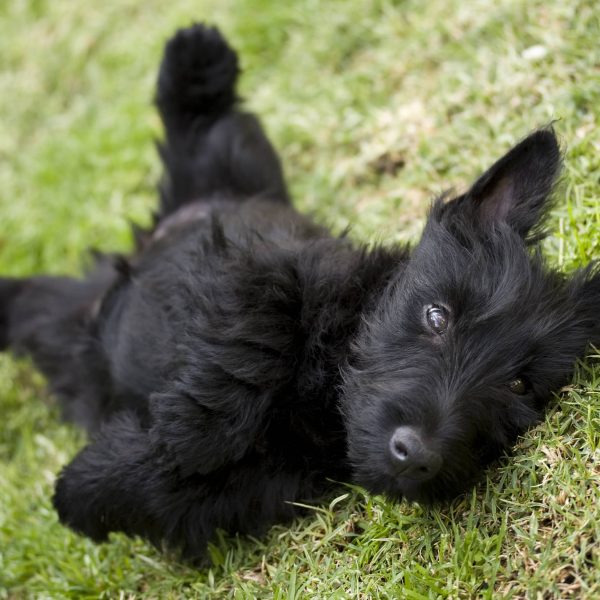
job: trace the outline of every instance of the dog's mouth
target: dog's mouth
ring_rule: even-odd
[[[437,431],[420,424],[413,424],[396,416],[394,425],[382,427],[380,423],[374,423],[367,432],[364,427],[356,432],[352,431],[348,438],[348,456],[353,468],[353,479],[372,493],[384,495],[392,499],[414,501],[424,504],[441,503],[446,502],[468,490],[481,476],[485,469],[478,450],[489,445],[482,442],[469,430],[446,426],[445,430]]]
[[[423,482],[412,479],[404,478],[400,478],[395,481],[394,485],[395,489],[394,494],[385,494],[392,496],[397,499],[404,499],[408,501],[425,502],[430,500],[430,495],[425,491],[427,487]]]
[[[443,460],[435,472],[417,474],[412,472],[404,473],[393,468],[389,463],[384,466],[381,462],[378,472],[372,468],[362,468],[355,465],[355,480],[371,492],[377,494],[382,494],[393,500],[399,501],[404,500],[426,504],[444,503],[461,494],[476,482],[482,471],[473,465],[466,469],[464,464],[462,469]]]
[[[382,493],[387,496],[396,500],[406,500],[410,502],[417,502],[423,504],[432,504],[449,501],[466,490],[473,479],[467,476],[459,486],[456,482],[448,481],[445,477],[438,475],[426,480],[418,480],[400,476],[391,481],[387,490]]]

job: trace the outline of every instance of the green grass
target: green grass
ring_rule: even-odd
[[[600,16],[595,0],[398,0],[299,0],[292,2],[225,0],[106,0],[99,2],[56,0],[4,0],[0,10],[0,273],[25,275],[36,272],[79,272],[88,246],[126,250],[129,246],[128,218],[148,222],[160,169],[151,143],[161,130],[150,100],[162,44],[175,28],[198,18],[218,23],[241,53],[245,71],[241,89],[251,108],[259,112],[282,155],[297,203],[340,231],[351,222],[356,239],[414,240],[418,236],[430,196],[452,185],[460,189],[532,128],[554,121],[565,148],[566,167],[546,249],[551,263],[566,271],[600,256]],[[60,526],[49,502],[55,475],[85,441],[82,432],[58,422],[56,409],[31,365],[0,357],[0,598],[363,598],[600,598],[600,368],[585,363],[542,424],[521,439],[513,457],[492,469],[486,482],[442,510],[390,503],[353,488],[342,488],[338,499],[288,527],[275,527],[261,540],[231,537],[217,540],[210,550],[211,568],[197,572],[141,542],[117,535],[100,547]],[[532,46],[542,46],[542,56],[531,58]]]

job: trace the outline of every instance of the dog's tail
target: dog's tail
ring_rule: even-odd
[[[165,175],[160,185],[161,205],[158,217],[163,218],[187,203],[220,196],[239,198],[259,196],[282,202],[288,202],[288,196],[279,160],[255,116],[237,110],[238,100],[235,88],[239,71],[237,55],[227,43],[217,29],[197,24],[180,30],[166,44],[158,79],[156,102],[166,130],[166,141],[158,146],[165,168]]]

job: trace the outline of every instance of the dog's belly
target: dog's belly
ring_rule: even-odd
[[[236,288],[247,278],[255,277],[243,257],[282,251],[287,256],[295,255],[309,239],[325,237],[324,230],[288,207],[257,199],[243,201],[214,199],[204,201],[196,201],[180,208],[160,221],[142,251],[132,259],[130,272],[104,297],[98,310],[100,321],[99,330],[109,363],[114,388],[119,398],[145,399],[165,389],[173,377],[172,362],[177,359],[182,337],[189,335],[191,322],[208,324],[217,305],[225,304],[236,294],[244,294]],[[245,314],[228,315],[228,323],[241,322]],[[225,243],[238,258],[227,255],[219,245]],[[205,327],[199,325],[198,336],[206,334]],[[262,300],[250,312],[261,311]],[[262,279],[261,267],[255,265],[256,274]],[[222,242],[214,239],[222,236]]]
[[[160,221],[153,232],[151,238],[152,245],[167,240],[170,245],[179,237],[189,235],[202,236],[211,231],[212,223],[216,222],[221,226],[227,238],[237,240],[241,238],[247,239],[249,235],[256,234],[264,239],[268,239],[284,247],[296,247],[299,242],[314,238],[330,237],[330,233],[324,228],[317,225],[308,218],[300,214],[290,206],[259,198],[241,199],[231,199],[217,197],[208,199],[199,199],[184,205]]]
[[[155,241],[159,240],[183,227],[192,224],[198,224],[202,221],[206,221],[212,213],[212,204],[199,200],[183,206],[160,222],[152,234],[152,239]]]

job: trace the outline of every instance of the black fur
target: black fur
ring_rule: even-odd
[[[359,482],[371,491],[427,502],[452,497],[474,482],[487,464],[511,447],[518,434],[539,420],[553,393],[569,380],[576,359],[584,355],[588,342],[600,342],[600,277],[592,266],[567,277],[547,268],[539,251],[543,223],[560,165],[560,151],[552,129],[537,130],[503,157],[460,198],[439,198],[432,207],[421,241],[414,248],[363,246],[330,234],[291,208],[279,161],[255,116],[239,111],[236,93],[237,57],[216,30],[198,25],[179,31],[166,47],[158,83],[157,102],[167,133],[160,151],[166,170],[154,229],[136,232],[137,250],[128,260],[101,256],[94,271],[82,279],[40,277],[0,280],[0,346],[31,355],[63,405],[66,416],[87,427],[93,438],[58,477],[54,502],[62,522],[100,542],[112,531],[122,531],[177,548],[189,557],[200,557],[215,528],[254,533],[295,513],[291,501],[314,502],[327,493],[331,480]]]

